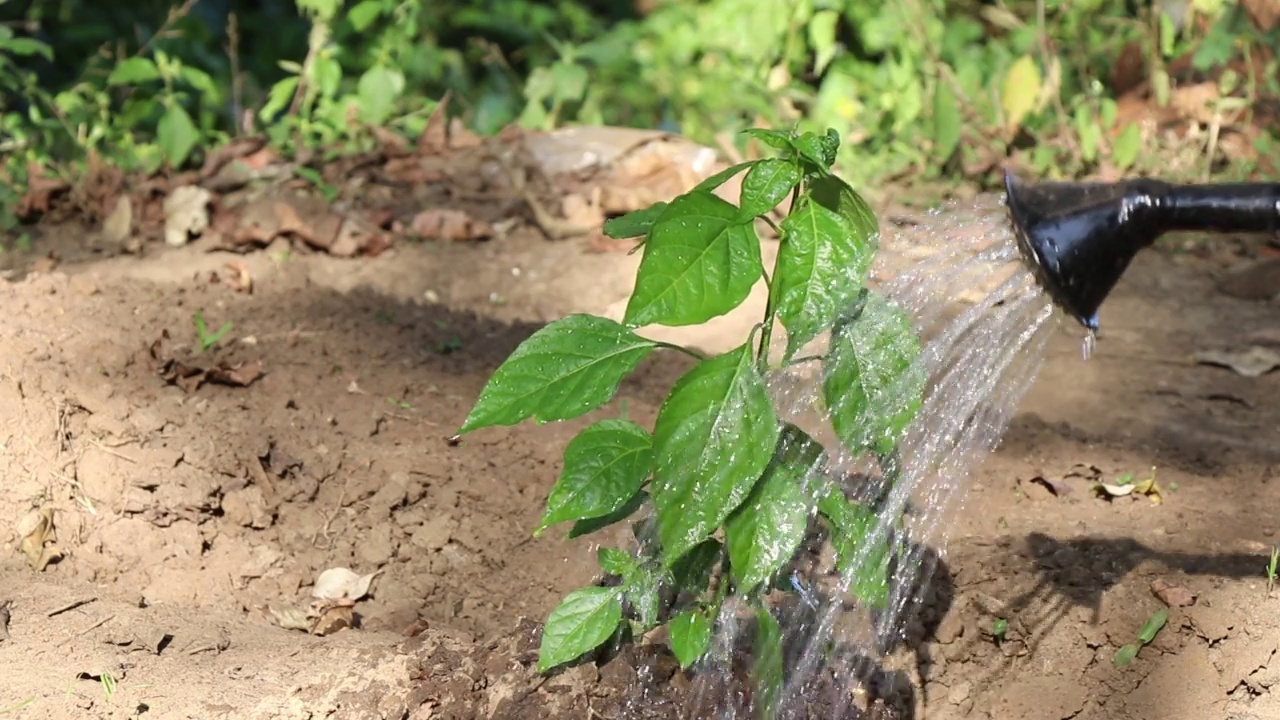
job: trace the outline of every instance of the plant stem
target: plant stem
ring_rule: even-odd
[[[776,283],[768,282],[768,296],[763,324],[763,328],[757,358],[761,372],[767,370],[768,354],[771,346],[774,317],[776,311],[777,299],[776,295],[777,287]],[[779,263],[786,241],[785,234],[766,216],[765,221],[775,228],[779,236],[779,252],[775,258],[773,271],[772,275],[764,273],[767,281],[769,277],[777,280]],[[801,184],[797,184],[793,189],[789,213],[794,212],[801,194]]]
[[[656,346],[676,351],[687,355],[701,361],[708,359],[705,355],[695,350],[673,343],[663,341],[651,340]]]

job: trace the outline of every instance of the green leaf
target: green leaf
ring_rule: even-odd
[[[602,570],[610,574],[625,578],[629,577],[635,573],[639,567],[638,561],[630,554],[622,550],[615,548],[602,547],[597,552],[597,561]]]
[[[150,58],[138,56],[125,59],[114,67],[108,77],[107,82],[108,86],[129,85],[135,85],[160,79],[160,74],[158,68]]]
[[[754,218],[773,210],[802,179],[801,167],[792,160],[772,158],[760,161],[748,171],[743,181],[739,205],[741,217]]]
[[[1136,657],[1139,651],[1139,646],[1136,644],[1128,644],[1118,649],[1114,657],[1113,662],[1116,667],[1124,667],[1131,663]]]
[[[818,510],[828,522],[839,572],[849,580],[849,592],[862,602],[874,607],[884,607],[888,598],[889,543],[885,539],[872,548],[865,548],[877,526],[877,515],[867,507],[850,502],[840,491],[833,490],[820,500]]]
[[[637,275],[636,285],[625,312],[624,322],[632,327],[653,324],[672,326],[697,325],[731,311],[744,301],[762,274],[759,242],[752,221],[740,219],[737,208],[709,192],[693,191],[674,200],[649,234]]]
[[[587,587],[569,593],[550,614],[542,632],[539,651],[538,670],[542,672],[577,658],[598,647],[611,637],[621,621],[622,609],[619,591],[615,588]]]
[[[710,643],[712,632],[712,622],[702,611],[688,610],[677,615],[669,621],[668,626],[671,648],[682,669],[686,669],[704,655]]]
[[[643,633],[657,626],[659,613],[661,608],[661,583],[665,575],[652,565],[637,565],[635,571],[625,577],[622,588],[625,596],[635,613]]]
[[[811,441],[795,443],[784,440],[775,460],[743,504],[736,509],[725,522],[725,533],[732,573],[738,593],[746,594],[775,575],[792,556],[804,538],[809,514],[808,500],[802,489],[821,456],[821,447]]]
[[[736,164],[717,173],[703,180],[690,191],[690,193],[703,192],[708,193],[712,192],[731,178],[754,165],[759,161],[753,160]]]
[[[1118,168],[1123,171],[1131,168],[1142,150],[1143,140],[1140,126],[1136,123],[1131,122],[1126,125],[1114,142],[1112,158]]]
[[[1037,106],[1041,89],[1042,78],[1040,69],[1031,55],[1023,55],[1009,67],[1003,79],[1000,94],[1006,130],[1011,133],[1020,128],[1024,120]]]
[[[774,282],[777,287],[777,316],[788,333],[787,358],[828,328],[857,298],[871,266],[879,241],[878,223],[870,208],[854,189],[837,177],[828,176],[812,180],[797,206],[780,225],[783,233]]]
[[[840,440],[851,450],[888,449],[919,412],[927,378],[921,366],[916,362],[921,350],[920,342],[906,314],[875,293],[868,293],[860,315],[852,322],[838,323],[832,332],[829,352],[824,361],[823,393],[825,402],[830,411],[832,426]]]
[[[1164,609],[1160,609],[1151,616],[1142,627],[1138,635],[1139,639],[1143,645],[1150,644],[1154,639],[1158,633],[1166,624],[1168,617],[1168,612]]]
[[[535,533],[536,538],[549,526],[562,522],[605,516],[623,507],[639,490],[652,471],[654,458],[652,439],[646,430],[633,422],[617,419],[605,419],[588,427],[566,445],[562,472],[547,498],[547,509]]]
[[[347,18],[356,32],[363,32],[373,24],[383,13],[383,9],[388,4],[383,0],[364,0],[351,8],[347,13]]]
[[[482,427],[516,424],[532,416],[538,423],[576,418],[599,407],[613,398],[620,383],[657,346],[651,341],[640,337],[627,328],[609,319],[583,314],[574,314],[549,324],[524,341],[492,375],[458,434],[463,434]]]
[[[959,145],[962,124],[957,101],[951,85],[945,76],[938,76],[933,101],[933,125],[934,157],[938,162],[944,162],[952,156]]]
[[[299,76],[290,76],[284,78],[273,85],[268,93],[268,99],[259,112],[259,118],[268,122],[274,121],[277,115],[289,107],[297,90],[299,83]]]
[[[599,530],[622,521],[634,514],[648,499],[648,493],[640,491],[618,510],[605,516],[578,521],[572,526],[568,534],[570,540]]]
[[[777,150],[784,151],[790,153],[795,151],[792,133],[772,130],[752,128],[743,131],[747,136],[752,137]]]
[[[364,72],[357,83],[357,92],[359,100],[359,108],[363,119],[371,125],[379,125],[386,121],[394,109],[396,101],[404,90],[405,80],[403,73],[397,69],[382,65],[375,65]]]
[[[750,492],[770,462],[781,430],[764,382],[755,365],[749,342],[732,351],[701,362],[679,379],[660,411],[655,424],[654,437],[657,457],[653,485],[653,497],[664,562],[668,567],[714,532]]]
[[[195,67],[184,65],[179,70],[179,77],[187,84],[198,92],[202,98],[209,100],[221,99],[221,91],[219,86],[207,72]]]
[[[40,55],[49,61],[53,61],[54,55],[52,49],[48,44],[32,38],[20,37],[5,39],[0,45],[0,49],[16,56],[25,56]]]
[[[838,49],[837,38],[837,30],[840,14],[834,10],[821,10],[813,14],[808,24],[809,43],[814,52],[814,62],[813,74],[821,76],[834,57]]]
[[[626,214],[606,221],[603,226],[603,231],[606,236],[616,239],[623,239],[644,236],[650,232],[653,226],[666,210],[669,204],[665,202],[659,202],[649,207]]]
[[[175,103],[169,107],[158,123],[156,139],[172,168],[179,168],[185,163],[199,139],[199,131],[184,108]]]
[[[756,717],[771,718],[776,716],[776,706],[784,681],[781,626],[767,608],[758,607],[756,612],[757,622],[753,651],[754,660],[753,679],[755,684],[754,703]]]
[[[315,85],[321,96],[331,98],[337,96],[340,89],[343,73],[341,65],[335,57],[317,57],[312,67],[312,75],[315,80]]]
[[[834,163],[837,157],[840,144],[838,133],[833,129],[828,129],[827,133],[821,136],[811,132],[807,132],[795,138],[791,142],[801,156],[815,165],[825,173]]]

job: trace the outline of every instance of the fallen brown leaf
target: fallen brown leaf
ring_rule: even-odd
[[[206,179],[218,173],[225,165],[234,160],[242,160],[259,152],[266,148],[267,140],[266,136],[258,135],[259,136],[238,137],[208,153],[202,166],[200,172],[201,177]]]
[[[331,600],[319,599],[313,601],[307,613],[311,621],[308,631],[313,635],[326,636],[354,626],[354,600],[344,598]]]
[[[38,165],[32,163],[28,168],[27,190],[20,199],[14,212],[21,220],[37,214],[44,214],[50,211],[53,198],[70,190],[70,184],[61,178],[45,176],[43,168]]]
[[[425,239],[451,241],[469,241],[487,239],[493,236],[493,227],[486,222],[474,218],[463,210],[444,208],[433,208],[421,212],[414,216],[408,229],[409,234]]]
[[[41,572],[52,562],[61,558],[64,554],[57,543],[55,524],[55,514],[53,508],[44,508],[39,511],[30,513],[19,522],[18,533],[21,538],[20,549],[34,571]]]
[[[253,290],[253,280],[248,267],[243,261],[234,260],[225,264],[227,285],[237,292],[242,292],[248,294],[252,294]]]
[[[430,115],[424,128],[417,139],[417,151],[422,154],[438,154],[448,149],[448,119],[447,112],[451,97],[451,92],[446,92]]]
[[[207,371],[205,378],[207,382],[234,387],[246,387],[250,385],[263,375],[263,364],[261,360],[254,361],[233,366],[220,365]]]

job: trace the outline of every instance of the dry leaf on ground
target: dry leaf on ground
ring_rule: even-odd
[[[372,582],[381,570],[362,576],[347,568],[338,567],[325,570],[317,579],[311,595],[315,598],[328,601],[339,600],[359,601],[368,593]]]
[[[349,601],[318,601],[313,603],[308,614],[313,618],[308,630],[311,634],[319,636],[326,636],[354,626],[354,613],[353,604]]]
[[[165,244],[174,247],[185,246],[193,236],[199,236],[209,227],[210,221],[208,205],[212,199],[212,194],[200,186],[188,185],[175,188],[166,198],[163,205],[165,218],[164,231]]]
[[[226,272],[223,276],[227,286],[238,292],[242,292],[248,294],[252,294],[253,290],[253,281],[252,276],[248,267],[244,262],[232,260],[224,265]]]
[[[129,239],[133,231],[133,208],[130,196],[121,194],[117,200],[114,207],[103,223],[102,234],[108,241],[117,245],[122,245]]]
[[[22,518],[18,525],[18,534],[21,539],[20,548],[30,566],[38,572],[42,572],[49,564],[63,556],[63,552],[58,545],[55,526],[55,514],[53,508],[44,508],[39,511],[33,511]]]
[[[269,604],[266,609],[269,616],[279,626],[287,630],[294,630],[309,631],[311,624],[311,620],[307,615],[307,611],[301,608],[293,607],[278,608]]]
[[[494,233],[493,227],[488,223],[473,217],[462,210],[446,208],[433,208],[420,212],[414,216],[407,231],[411,235],[425,239],[451,241],[471,241],[491,238]]]

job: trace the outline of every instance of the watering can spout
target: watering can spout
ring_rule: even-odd
[[[1143,178],[1110,183],[1051,182],[1027,185],[1006,171],[1007,203],[1020,251],[1040,283],[1057,304],[1087,328],[1098,330],[1098,310],[1136,254],[1166,233],[1177,231],[1198,231],[1220,233],[1280,233],[1280,183],[1238,183],[1183,185]]]

